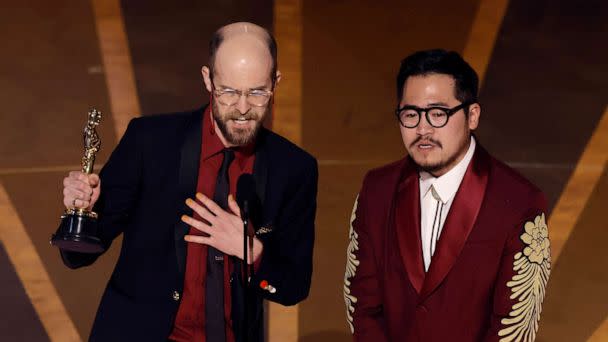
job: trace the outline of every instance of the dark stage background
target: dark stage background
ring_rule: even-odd
[[[309,299],[294,308],[269,305],[269,341],[349,341],[342,292],[349,214],[365,171],[405,155],[393,113],[395,75],[401,58],[415,50],[438,47],[455,50],[463,54],[482,76],[481,98],[482,114],[478,138],[489,151],[523,173],[547,193],[551,209],[549,225],[553,251],[553,267],[537,342],[608,341],[608,254],[604,253],[608,232],[604,216],[608,199],[608,44],[608,1],[445,0],[415,1],[224,0],[130,1],[29,0],[4,2],[0,14],[0,102],[4,108],[0,113],[0,300],[0,341],[86,341],[100,296],[116,260],[119,241],[94,266],[74,271],[63,267],[57,251],[47,243],[62,214],[61,181],[68,170],[80,168],[82,128],[89,106],[95,106],[106,114],[99,130],[103,143],[96,165],[101,167],[132,117],[199,107],[207,100],[199,70],[206,61],[208,40],[215,29],[229,22],[247,20],[272,29],[279,43],[279,65],[284,77],[278,88],[272,127],[296,142],[319,158],[320,180],[313,287]]]

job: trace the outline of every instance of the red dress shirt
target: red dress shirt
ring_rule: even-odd
[[[202,244],[188,243],[186,265],[182,298],[176,317],[173,330],[169,338],[177,342],[206,341],[205,326],[205,293],[207,246]],[[216,180],[223,158],[221,151],[225,148],[215,131],[209,106],[204,113],[204,120],[202,136],[202,144],[197,187],[197,192],[200,192],[212,199],[215,190]],[[242,173],[252,173],[255,156],[254,151],[254,143],[244,147],[234,148],[235,154],[235,159],[229,167],[229,173],[230,193],[235,197],[237,180]],[[229,278],[233,266],[228,256],[224,254],[224,306],[226,342],[234,342],[231,318],[231,303]],[[203,233],[190,226],[189,235],[203,235]],[[195,219],[201,219],[195,214]]]

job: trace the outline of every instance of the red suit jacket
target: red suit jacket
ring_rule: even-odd
[[[348,320],[355,341],[414,341],[418,342],[471,341],[533,341],[537,330],[550,268],[549,240],[545,218],[546,201],[541,191],[509,167],[493,158],[478,145],[450,209],[428,272],[424,273],[420,234],[420,205],[418,172],[412,160],[408,158],[371,171],[366,176],[352,215],[344,289]]]

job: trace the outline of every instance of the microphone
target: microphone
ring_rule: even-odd
[[[239,207],[241,211],[241,217],[243,221],[247,221],[249,217],[250,204],[254,198],[256,189],[255,182],[253,175],[248,173],[243,173],[238,179],[237,183],[236,196],[236,200]]]
[[[242,334],[247,342],[248,338],[248,312],[252,305],[250,297],[251,296],[248,292],[250,278],[254,276],[254,269],[253,264],[247,265],[248,256],[253,261],[253,235],[249,236],[248,227],[250,204],[253,204],[256,186],[252,174],[244,173],[239,177],[237,181],[236,200],[241,212],[241,217],[243,224],[243,255],[242,268],[243,280],[242,295],[244,305]]]

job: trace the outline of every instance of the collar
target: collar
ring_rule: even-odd
[[[435,177],[429,173],[424,171],[419,171],[420,179],[420,193],[423,198],[425,196],[432,186],[444,204],[452,200],[455,195],[466,172],[468,166],[474,154],[476,146],[475,138],[472,135],[469,147],[465,155],[461,161],[445,174],[439,177]]]

